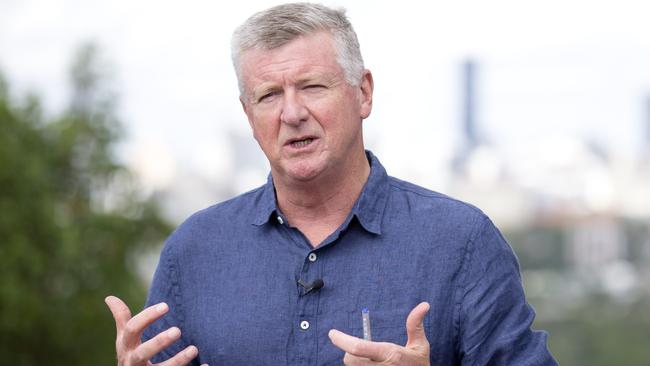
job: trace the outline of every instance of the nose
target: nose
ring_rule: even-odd
[[[283,100],[282,111],[280,116],[281,122],[291,125],[298,125],[303,122],[307,121],[309,114],[308,110],[299,97],[294,91],[288,91],[283,94]]]

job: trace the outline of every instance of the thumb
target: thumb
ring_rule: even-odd
[[[429,302],[422,302],[413,309],[408,316],[406,322],[406,327],[408,339],[406,347],[416,347],[424,345],[428,346],[428,341],[424,329],[423,321],[430,308]]]

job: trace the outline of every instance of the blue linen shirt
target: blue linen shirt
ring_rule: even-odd
[[[535,313],[524,297],[516,256],[493,224],[478,208],[389,176],[375,156],[368,152],[371,170],[367,183],[345,222],[314,249],[303,234],[290,223],[277,207],[272,178],[262,187],[194,214],[171,235],[164,246],[147,301],[147,306],[163,301],[170,305],[169,313],[146,329],[143,341],[172,326],[182,329],[181,339],[154,358],[154,362],[165,360],[192,343],[199,348],[199,356],[192,364],[229,365],[341,365],[344,353],[330,342],[327,333],[333,328],[362,338],[361,310],[366,307],[370,312],[373,340],[406,344],[406,316],[419,302],[426,301],[432,306],[424,321],[432,365],[556,365],[546,346],[546,333],[530,330]],[[297,280],[311,282],[322,278],[324,287],[307,293]]]

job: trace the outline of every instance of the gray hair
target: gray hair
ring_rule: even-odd
[[[347,82],[354,86],[359,85],[364,68],[358,40],[356,34],[343,9],[332,9],[319,4],[305,3],[292,3],[276,6],[254,14],[234,31],[231,46],[231,55],[233,64],[238,80],[240,94],[244,96],[244,87],[241,72],[241,56],[245,51],[255,48],[269,50],[282,46],[299,37],[316,33],[320,31],[327,31],[332,34],[338,63],[343,70]]]

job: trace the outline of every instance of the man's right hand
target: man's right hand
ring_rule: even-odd
[[[153,366],[149,359],[180,338],[181,332],[179,328],[173,327],[157,335],[148,341],[141,343],[141,337],[145,328],[164,315],[169,309],[166,303],[162,303],[151,306],[132,317],[128,306],[121,300],[114,296],[108,296],[105,300],[115,320],[117,332],[116,341],[116,347],[118,366]],[[198,355],[198,350],[195,346],[191,345],[168,360],[156,365],[167,366],[185,366]]]

